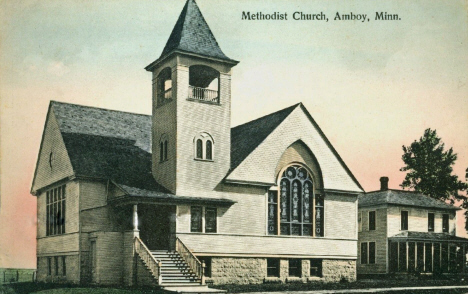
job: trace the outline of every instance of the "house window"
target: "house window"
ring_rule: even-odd
[[[52,275],[52,257],[48,257],[47,260],[48,272],[47,270],[48,276],[50,276]]]
[[[214,157],[214,142],[212,136],[207,133],[201,133],[195,137],[194,142],[194,155],[195,159],[200,160],[212,161]]]
[[[369,264],[375,264],[376,255],[376,251],[375,242],[369,242],[368,245],[369,246],[368,250],[369,254],[369,259],[368,257]]]
[[[366,242],[362,242],[361,245],[361,264],[367,264],[368,262],[368,243]]]
[[[52,189],[46,192],[46,236],[64,234],[65,232],[66,201],[65,185]]]
[[[61,261],[62,259],[62,275],[65,276],[66,276],[66,256],[62,256]]]
[[[211,207],[191,206],[191,232],[210,233],[217,233],[217,208]]]
[[[280,179],[279,203],[280,219],[280,235],[311,236],[324,236],[324,200],[322,196],[313,194],[313,179],[305,168],[297,165],[293,165],[288,167],[283,173]],[[270,213],[270,216],[274,216],[274,210]],[[274,196],[271,202],[274,203]],[[314,210],[315,212],[315,220],[314,217]]]
[[[450,232],[449,231],[449,215],[447,214],[443,214],[442,225],[442,231],[446,233]]]
[[[369,219],[369,231],[377,229],[376,228],[376,212],[374,211],[369,211],[369,215],[368,213]]]
[[[59,262],[58,258],[59,260],[58,256],[55,256],[54,259],[55,271],[55,275],[58,276],[59,274]]]
[[[408,211],[401,211],[401,230],[408,230]]]
[[[362,212],[359,212],[358,215],[358,232],[362,232]]]
[[[217,210],[216,208],[208,207],[205,210],[205,232],[208,233],[216,233],[217,229]]]
[[[160,139],[160,162],[162,162],[167,161],[168,157],[168,139],[166,134],[163,134]]]
[[[301,277],[302,272],[302,268],[301,266],[302,260],[300,259],[289,259],[289,276],[292,277]]]
[[[277,197],[278,194],[277,191],[269,191],[268,196],[268,234],[271,235],[277,235],[277,206],[278,206]]]
[[[267,258],[267,276],[270,277],[279,277],[280,261],[279,259],[275,258]]]
[[[435,223],[434,221],[435,217],[434,213],[428,213],[428,232],[434,232],[434,223]]]
[[[322,275],[322,259],[311,259],[310,262],[310,276],[313,277],[321,277]]]
[[[202,207],[200,206],[192,206],[191,209],[191,232],[202,232]]]

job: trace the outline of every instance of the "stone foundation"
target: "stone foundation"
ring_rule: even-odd
[[[322,263],[322,277],[325,282],[339,282],[343,280],[345,281],[352,282],[356,281],[356,260],[328,260],[324,259]]]
[[[266,258],[239,258],[217,257],[213,257],[211,265],[212,276],[209,280],[216,284],[255,284],[262,283],[267,274],[267,263]]]
[[[326,282],[339,282],[343,280],[349,282],[356,281],[356,260],[330,260],[324,259],[322,262],[322,277],[310,277],[310,259],[303,259],[301,262],[301,277],[289,277],[289,259],[280,259],[279,277],[267,277],[267,258],[242,258],[220,257],[212,257],[211,266],[211,277],[207,277],[207,282],[215,284],[253,284],[277,282],[287,283],[302,282],[304,283],[317,281]]]

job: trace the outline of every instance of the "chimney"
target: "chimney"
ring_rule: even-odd
[[[388,190],[388,186],[389,178],[387,177],[381,177],[380,180],[381,186],[380,190],[383,191]]]

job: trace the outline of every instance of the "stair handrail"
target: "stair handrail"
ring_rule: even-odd
[[[151,252],[139,237],[135,237],[135,251],[140,257],[148,267],[151,272],[156,279],[158,280],[158,284],[162,284],[162,278],[161,271],[162,263],[153,256]]]
[[[182,241],[179,237],[176,237],[176,250],[188,265],[194,274],[199,278],[200,278],[202,284],[206,284],[204,282],[204,270],[205,264],[201,262],[200,261],[193,253]]]

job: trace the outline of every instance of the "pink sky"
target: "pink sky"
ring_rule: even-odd
[[[241,62],[232,73],[232,126],[237,125],[299,102],[304,104],[366,191],[378,190],[380,176],[390,176],[390,188],[397,188],[403,179],[401,155],[401,147],[420,137],[426,128],[435,128],[446,145],[453,147],[458,156],[455,172],[462,180],[468,164],[468,20],[464,1],[312,1],[231,1],[197,0],[202,12],[226,55]],[[0,95],[1,151],[0,176],[0,267],[35,267],[35,199],[29,192],[48,105],[52,100],[147,114],[151,114],[151,75],[142,69],[160,55],[185,1],[116,0],[112,1],[44,0],[0,2]],[[242,11],[283,12],[324,12],[330,19],[329,23],[287,20],[283,22],[251,21],[241,20]],[[333,21],[334,13],[365,13],[371,18],[377,10],[400,14],[402,21],[371,22],[366,23]],[[459,218],[459,232],[463,231],[463,219]]]

